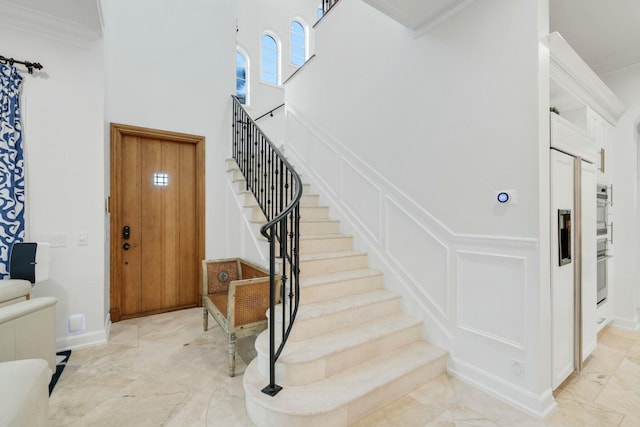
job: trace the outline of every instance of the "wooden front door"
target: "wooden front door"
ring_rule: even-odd
[[[201,261],[204,256],[204,137],[115,124],[111,124],[111,196],[110,200],[111,226],[111,303],[110,312],[112,321],[201,305]]]

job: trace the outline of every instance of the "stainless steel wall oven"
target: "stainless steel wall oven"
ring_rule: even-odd
[[[609,188],[605,185],[598,185],[597,188],[597,236],[603,236],[607,234],[608,218],[608,206],[610,202],[609,197]]]
[[[608,295],[608,284],[607,261],[609,257],[607,250],[608,241],[606,238],[597,240],[597,299],[596,303],[599,305],[605,301]]]

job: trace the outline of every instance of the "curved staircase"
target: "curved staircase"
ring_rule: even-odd
[[[422,323],[402,312],[400,297],[384,289],[382,273],[368,267],[366,253],[352,251],[352,238],[340,233],[340,221],[330,220],[328,207],[319,205],[319,196],[309,193],[309,186],[305,185],[301,202],[300,249],[301,304],[290,336],[276,364],[276,383],[284,388],[274,397],[260,392],[269,381],[269,339],[267,330],[256,339],[257,357],[250,363],[243,376],[247,411],[253,423],[260,427],[315,426],[347,426],[443,373],[446,368],[447,353],[421,339]],[[245,193],[245,206],[252,210],[251,219],[256,222],[262,222],[260,207]],[[229,169],[243,193],[243,179],[234,162],[229,162]],[[276,329],[282,327],[281,310],[276,310]]]

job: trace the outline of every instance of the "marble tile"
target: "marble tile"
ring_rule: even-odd
[[[599,337],[597,342],[597,346],[603,349],[616,353],[627,354],[637,342],[635,339],[629,337],[624,333],[618,330],[612,332],[610,327],[606,332]]]
[[[640,342],[632,347],[627,356],[628,359],[633,362],[640,365]]]
[[[589,402],[594,402],[606,385],[611,376],[595,371],[584,370],[580,373],[573,373],[563,385],[559,389],[556,395],[558,397]]]
[[[392,426],[403,427],[422,427],[431,420],[438,417],[446,408],[438,410],[432,406],[426,406],[409,396],[405,396],[385,406],[383,411],[364,418],[358,422],[353,426],[360,427],[367,427],[371,426],[380,427]]]
[[[608,375],[612,375],[625,358],[625,354],[616,351],[612,351],[599,345],[587,359],[584,364],[583,369],[585,371],[595,372]]]
[[[640,414],[636,415],[632,415],[626,414],[622,422],[619,427],[636,427],[640,426]]]
[[[597,404],[607,407],[625,414],[636,416],[640,416],[640,365],[625,359],[619,368],[612,377],[603,390],[596,401]]]
[[[252,423],[246,414],[242,373],[255,354],[254,337],[238,340],[237,377],[228,377],[227,338],[213,320],[207,332],[202,329],[202,308],[196,308],[117,322],[112,325],[109,344],[74,350],[50,399],[50,418],[52,427],[108,426],[121,427],[135,426],[250,427]],[[558,408],[544,421],[535,419],[472,387],[462,381],[445,374],[358,421],[356,427],[486,426],[490,427],[597,426],[639,427],[640,421],[640,332],[605,328],[599,335],[599,345],[587,361],[582,374],[574,374],[555,392]]]
[[[456,378],[450,377],[450,381],[455,392],[456,397],[459,403],[472,410],[491,420],[496,420],[503,416],[511,407],[505,403],[479,390]]]
[[[608,408],[591,403],[577,401],[560,397],[557,399],[558,407],[550,416],[545,419],[545,425],[549,426],[568,427],[617,427],[622,422],[624,415]]]
[[[518,427],[545,427],[546,425],[543,420],[536,419],[516,409],[509,409],[506,413],[497,420],[496,419],[496,423],[501,426]]]
[[[499,425],[475,411],[462,405],[459,405],[447,410],[436,419],[426,424],[425,427],[438,427],[451,426],[460,427],[464,426],[485,427],[498,427]]]

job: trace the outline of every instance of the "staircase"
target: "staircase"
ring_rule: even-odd
[[[319,205],[319,195],[310,194],[310,186],[305,185],[301,202],[300,251],[301,304],[290,336],[276,364],[276,383],[284,388],[274,397],[261,392],[269,380],[269,336],[265,330],[256,340],[257,357],[248,366],[244,374],[247,412],[253,423],[260,427],[315,426],[348,426],[361,418],[445,372],[447,353],[421,339],[422,323],[402,312],[400,297],[384,289],[382,273],[367,267],[367,254],[352,250],[352,237],[340,233],[340,222],[329,219],[329,208]],[[256,227],[264,222],[264,217],[251,193],[246,192],[244,180],[234,160],[229,160],[227,166]],[[276,310],[276,330],[282,327],[282,310]]]

